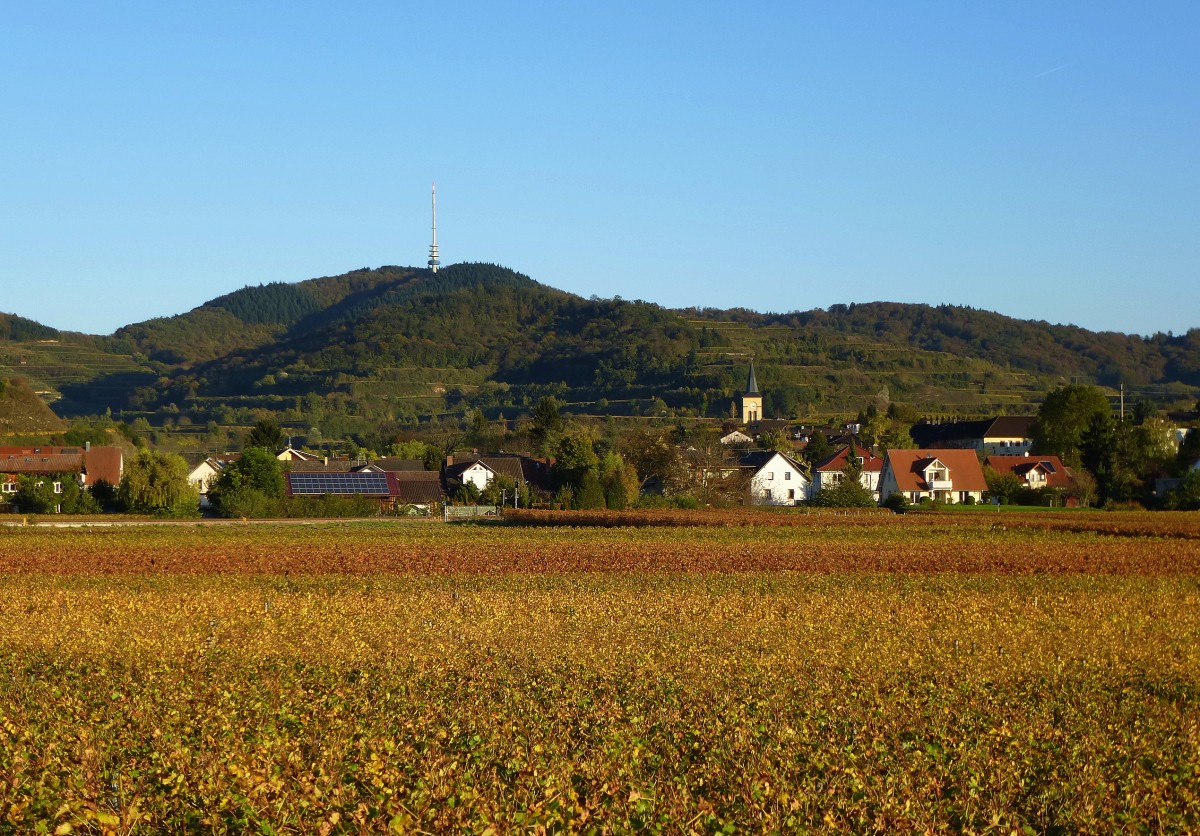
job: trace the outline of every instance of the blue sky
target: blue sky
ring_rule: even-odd
[[[423,265],[429,244],[429,182],[437,180],[442,263],[487,260],[584,296],[640,298],[674,307],[691,305],[785,311],[875,300],[962,304],[1019,317],[1145,334],[1200,326],[1200,4],[1193,2],[761,3],[656,2],[351,2],[10,3],[0,25],[0,308],[61,328],[105,334],[126,323],[182,312],[245,284],[298,280],[381,264]]]

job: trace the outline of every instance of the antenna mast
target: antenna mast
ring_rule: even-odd
[[[438,252],[436,214],[436,183],[433,183],[432,190],[432,241],[429,250],[428,266],[432,273],[438,272],[440,264]]]

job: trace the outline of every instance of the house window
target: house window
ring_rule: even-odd
[[[768,473],[768,480],[774,480],[775,478],[775,473],[776,472],[772,471]]]
[[[790,471],[784,473],[784,480],[786,481],[790,481],[792,475]]]
[[[13,482],[4,482],[0,489],[4,493],[16,493],[18,489],[17,483]]]
[[[793,489],[789,489],[788,492],[788,499],[792,501],[796,500],[795,499],[795,490]]]
[[[63,487],[62,482],[53,482],[53,492],[56,494],[61,494],[63,491]]]

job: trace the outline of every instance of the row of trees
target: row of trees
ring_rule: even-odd
[[[1193,430],[1177,446],[1173,427],[1144,402],[1135,403],[1127,416],[1115,415],[1107,397],[1095,386],[1069,385],[1051,391],[1041,405],[1033,430],[1035,453],[1056,455],[1075,470],[1077,483],[1106,503],[1138,502],[1149,505],[1155,505],[1154,484],[1156,479],[1184,476],[1200,457],[1200,433]],[[1169,499],[1168,504],[1178,504],[1178,499]]]
[[[560,507],[579,510],[604,508],[622,510],[633,506],[640,500],[641,480],[636,469],[617,448],[612,437],[598,439],[590,428],[568,422],[561,416],[561,404],[552,397],[545,397],[535,406],[530,433],[535,453],[555,460],[551,469],[552,486],[555,492],[554,501]]]

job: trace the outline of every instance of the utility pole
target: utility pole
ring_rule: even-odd
[[[1120,383],[1120,415],[1122,422],[1125,417],[1125,404],[1124,399],[1125,387],[1124,383]]]

